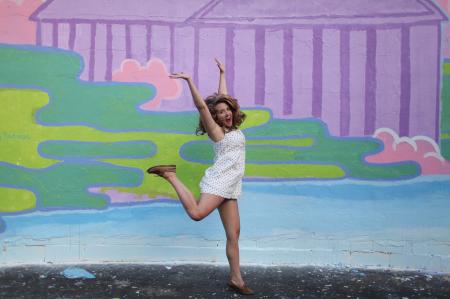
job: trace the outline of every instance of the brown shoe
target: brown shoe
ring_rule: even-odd
[[[156,165],[158,166],[149,167],[151,168],[147,169],[147,173],[152,174],[154,174],[158,176],[163,177],[164,173],[167,172],[172,172],[176,173],[176,165]]]
[[[244,284],[242,287],[237,286],[234,282],[230,281],[226,284],[235,291],[242,295],[254,295],[254,291]]]

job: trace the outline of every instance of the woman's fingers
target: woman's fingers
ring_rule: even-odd
[[[224,67],[223,63],[222,63],[216,58],[215,57],[215,61],[217,65],[221,71],[224,71]]]
[[[176,73],[170,74],[169,77],[172,78],[181,78],[185,79],[189,78],[189,76],[183,72],[178,72]]]

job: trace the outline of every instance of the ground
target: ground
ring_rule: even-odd
[[[98,265],[51,265],[0,267],[0,298],[122,298],[236,298],[244,296],[237,295],[226,286],[228,267],[213,265],[153,265],[131,264],[100,264]],[[450,298],[450,275],[408,271],[367,270],[343,268],[293,267],[251,267],[247,266],[242,268],[244,276],[248,284],[257,293],[250,298],[414,298]],[[65,270],[73,268],[90,272],[95,278],[69,278]]]

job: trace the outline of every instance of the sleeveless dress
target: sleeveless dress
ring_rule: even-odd
[[[236,199],[241,195],[242,181],[245,169],[245,135],[239,130],[232,130],[234,131],[227,132],[222,140],[213,143],[215,156],[214,159],[214,164],[205,171],[205,174],[200,183],[201,193],[207,193],[220,196],[224,198],[228,198]]]

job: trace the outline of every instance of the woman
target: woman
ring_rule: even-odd
[[[182,204],[188,215],[195,221],[200,221],[218,207],[227,238],[226,253],[230,267],[230,278],[227,286],[244,295],[252,295],[253,291],[244,283],[240,270],[238,241],[240,230],[240,221],[237,200],[241,192],[241,185],[245,167],[245,138],[243,134],[238,128],[245,118],[245,114],[241,112],[240,108],[236,100],[228,95],[226,87],[224,65],[215,59],[220,72],[218,93],[210,96],[204,101],[191,78],[183,72],[172,74],[171,78],[185,79],[190,89],[194,103],[200,114],[199,126],[196,133],[207,134],[214,144],[215,157],[213,166],[207,169],[200,183],[201,194],[198,202],[182,182],[177,178],[175,165],[160,165],[149,168],[146,172],[155,174],[164,178],[171,184],[177,193]]]

